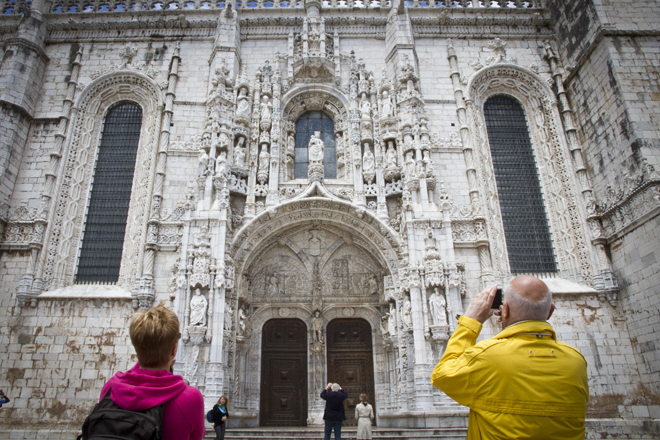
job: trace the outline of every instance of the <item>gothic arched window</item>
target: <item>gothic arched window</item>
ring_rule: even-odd
[[[302,115],[296,122],[295,152],[294,161],[294,179],[306,179],[308,175],[308,147],[311,136],[318,131],[325,146],[324,153],[324,177],[333,179],[337,177],[337,168],[334,129],[334,123],[332,118],[326,114],[320,111],[310,111]]]
[[[93,176],[84,226],[82,243],[80,248],[76,278],[76,282],[82,283],[93,282],[117,282],[119,275],[125,233],[136,159],[142,122],[142,110],[138,105],[124,102],[112,107],[106,115]]]
[[[508,96],[495,96],[487,100],[484,106],[484,112],[495,175],[511,273],[521,273],[557,272],[557,270],[542,192],[524,110],[518,101]]]

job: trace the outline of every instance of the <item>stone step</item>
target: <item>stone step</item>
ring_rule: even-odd
[[[227,429],[224,440],[265,440],[269,439],[294,440],[318,440],[324,437],[323,428],[313,427],[315,428],[243,428]],[[468,428],[425,428],[415,429],[381,428],[373,428],[373,440],[380,440],[465,440]],[[356,427],[347,427],[342,430],[342,440],[356,440]],[[215,439],[215,434],[212,430],[208,430],[205,439]]]

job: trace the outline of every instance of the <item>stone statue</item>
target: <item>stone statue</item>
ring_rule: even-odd
[[[272,105],[267,95],[262,96],[261,111],[261,119],[264,120],[269,120],[271,119],[272,111]]]
[[[375,160],[373,154],[372,154],[370,149],[367,147],[365,150],[363,157],[363,171],[366,172],[373,171],[375,167]]]
[[[425,169],[427,174],[431,174],[433,171],[433,163],[434,163],[430,157],[430,153],[428,150],[424,150],[423,153],[423,160],[425,167]]]
[[[435,287],[433,292],[429,299],[429,305],[430,311],[434,325],[447,325],[446,305],[446,301],[443,295],[439,293],[438,287]]]
[[[389,140],[388,145],[389,143],[388,148],[386,154],[386,163],[388,168],[391,167],[396,167],[397,165],[397,158],[396,151],[393,146],[393,142]]]
[[[321,163],[323,162],[324,154],[324,142],[320,138],[320,132],[316,131],[314,135],[311,136],[310,141],[308,146],[309,152],[309,159],[310,163],[315,163],[313,162]]]
[[[403,321],[404,324],[407,329],[411,329],[413,328],[412,321],[411,308],[411,304],[410,300],[405,300],[403,307],[402,315]]]
[[[239,92],[237,99],[237,107],[236,114],[244,116],[249,116],[249,109],[250,105],[249,103],[249,99],[247,95],[247,89],[244,87],[242,87]]]
[[[287,149],[286,151],[287,155],[293,156],[295,153],[295,139],[293,135],[289,134],[287,141]]]
[[[343,137],[341,133],[336,133],[335,138],[335,143],[336,151],[338,152],[343,150]]]
[[[206,323],[206,314],[208,303],[205,297],[201,293],[201,288],[195,288],[195,294],[190,302],[190,326],[204,326]]]
[[[362,119],[370,119],[371,109],[371,104],[367,98],[366,93],[362,93],[362,101],[360,107],[362,114]]]
[[[392,103],[387,91],[384,91],[383,94],[382,101],[383,99],[382,106],[382,113],[381,117],[386,118],[392,116]]]
[[[413,153],[409,151],[406,155],[406,159],[405,163],[406,169],[406,178],[409,179],[413,178],[415,174],[414,169],[415,171],[415,162],[413,158]]]
[[[270,156],[267,149],[267,144],[262,144],[261,151],[259,155],[259,160],[258,171],[261,173],[268,173]]]
[[[378,284],[376,276],[372,274],[370,274],[368,278],[366,284],[366,288],[365,290],[368,295],[378,294]]]
[[[243,147],[244,141],[245,143],[245,139],[244,137],[240,137],[238,143],[235,148],[234,151],[234,165],[242,167],[246,166],[245,165],[245,157],[246,153],[244,148]]]
[[[245,336],[248,334],[250,327],[250,323],[249,323],[245,307],[240,307],[238,313],[238,318],[240,334]]]
[[[227,155],[225,151],[222,151],[218,156],[216,159],[215,166],[215,175],[218,176],[224,175],[226,174],[227,166]]]
[[[312,330],[312,339],[314,343],[323,343],[323,320],[320,315],[320,311],[316,310],[313,317],[311,322]]]
[[[225,310],[225,314],[224,329],[227,330],[231,330],[233,314],[233,310],[230,304],[228,303],[227,302]]]
[[[268,277],[268,293],[271,295],[278,295],[280,292],[279,279],[277,275],[273,274]]]
[[[198,164],[199,176],[204,175],[208,164],[209,157],[205,149],[200,149],[199,152],[198,160]]]
[[[396,308],[394,304],[395,303],[390,303],[390,310],[388,314],[388,331],[391,336],[398,334],[397,333]]]

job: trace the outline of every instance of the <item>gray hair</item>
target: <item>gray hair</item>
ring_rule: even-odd
[[[340,387],[341,386],[337,383],[333,383],[331,386],[331,390],[334,392],[335,392],[339,391]]]
[[[552,295],[548,288],[547,293],[541,301],[535,301],[523,296],[518,290],[509,283],[503,291],[503,301],[506,301],[510,308],[526,320],[533,320],[546,321],[550,312],[552,303]]]

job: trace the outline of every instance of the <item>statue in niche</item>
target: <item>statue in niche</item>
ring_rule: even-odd
[[[245,157],[246,153],[244,148],[243,145],[245,141],[245,137],[240,137],[238,143],[235,148],[234,153],[234,165],[241,167],[245,167]]]
[[[376,276],[374,274],[370,274],[368,277],[365,288],[365,292],[369,295],[373,295],[378,293],[378,284]]]
[[[292,156],[296,155],[295,154],[295,139],[293,135],[289,134],[287,141],[287,149],[286,151],[287,155]]]
[[[246,336],[250,333],[251,327],[245,307],[240,307],[238,313],[239,330],[241,335]]]
[[[412,321],[411,308],[411,304],[410,300],[405,300],[403,307],[402,314],[403,323],[407,329],[411,329],[413,328]]]
[[[190,326],[202,326],[206,325],[206,314],[208,303],[205,297],[201,293],[201,289],[196,287],[195,293],[190,302]]]
[[[374,171],[375,165],[375,160],[373,154],[369,148],[368,145],[365,145],[365,151],[363,157],[363,171],[365,172]]]
[[[264,120],[269,120],[271,119],[272,111],[272,104],[268,96],[264,95],[262,98],[261,109],[261,119]]]
[[[341,133],[336,133],[335,137],[335,141],[336,151],[338,152],[343,151],[343,137]]]
[[[366,93],[363,93],[362,96],[361,100],[360,109],[362,113],[362,119],[370,119],[371,109],[371,104],[367,98]]]
[[[392,102],[390,97],[389,96],[387,91],[385,91],[384,90],[382,100],[383,98],[382,109],[382,117],[385,118],[392,116]]]
[[[423,161],[425,166],[426,172],[427,175],[432,173],[433,169],[433,163],[434,163],[430,157],[430,151],[424,149],[423,154]]]
[[[413,178],[415,174],[414,169],[415,171],[415,162],[413,158],[413,153],[409,151],[406,155],[406,159],[405,163],[406,169],[406,176],[408,179]]]
[[[240,87],[239,94],[237,98],[237,107],[236,114],[244,116],[249,116],[249,109],[250,105],[249,103],[249,99],[247,95],[247,89],[244,87]]]
[[[218,138],[217,145],[218,149],[227,149],[230,141],[228,136],[225,132],[221,132]]]
[[[387,313],[388,319],[387,326],[389,334],[393,336],[397,334],[397,328],[396,311],[396,307],[394,303],[390,303],[390,310],[388,314]]]
[[[320,311],[316,310],[313,317],[311,322],[312,330],[312,339],[314,343],[323,343],[323,320],[321,317]]]
[[[194,243],[195,247],[210,247],[210,237],[209,230],[208,226],[205,225],[200,228],[200,232],[194,235]]]
[[[267,144],[262,144],[261,151],[259,155],[259,160],[258,171],[261,173],[268,174],[270,155],[267,149]]]
[[[225,151],[222,151],[218,156],[216,159],[215,166],[215,172],[216,176],[221,176],[226,174],[227,166],[227,155]]]
[[[310,141],[308,147],[309,153],[309,159],[310,163],[322,163],[324,155],[324,142],[320,138],[320,132],[316,131],[315,134],[311,136]]]
[[[208,164],[209,157],[205,149],[199,149],[198,164],[199,175],[204,175]]]
[[[272,274],[268,276],[267,286],[268,284],[267,290],[270,296],[279,295],[281,292],[280,281],[278,276],[276,274]]]
[[[224,329],[227,330],[231,330],[232,324],[233,314],[233,310],[230,303],[226,303],[225,314]]]
[[[321,255],[321,250],[322,240],[318,237],[319,231],[317,230],[309,230],[310,237],[309,242],[309,256],[317,256]]]
[[[439,291],[436,286],[433,293],[429,298],[429,306],[434,326],[435,325],[439,325],[446,326],[447,324],[446,305],[446,301],[443,295]]]
[[[393,142],[389,140],[388,144],[388,148],[386,154],[386,159],[387,167],[397,167],[397,159],[396,150],[394,149]]]

